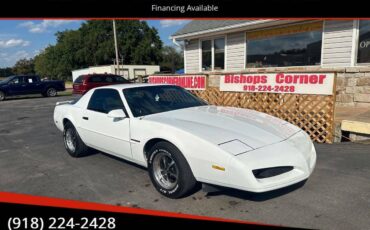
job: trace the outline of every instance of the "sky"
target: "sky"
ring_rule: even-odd
[[[84,21],[82,20],[0,20],[0,68],[11,67],[20,59],[25,58],[32,58],[49,45],[55,44],[56,40],[55,33],[59,31],[63,31],[67,29],[78,29]],[[189,22],[188,20],[147,20],[148,25],[157,29],[161,39],[165,45],[173,45],[172,41],[168,37]]]

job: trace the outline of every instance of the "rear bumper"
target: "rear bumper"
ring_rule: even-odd
[[[84,94],[88,91],[84,90],[77,90],[73,89],[72,92],[72,94],[75,94],[82,95]]]

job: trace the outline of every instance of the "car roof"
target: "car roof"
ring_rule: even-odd
[[[40,75],[32,74],[20,74],[18,75],[12,75],[8,77],[37,77]]]
[[[94,89],[100,89],[105,88],[121,90],[129,88],[147,87],[156,86],[167,86],[171,84],[159,84],[141,83],[132,83],[130,84],[119,84],[104,86],[96,88]]]

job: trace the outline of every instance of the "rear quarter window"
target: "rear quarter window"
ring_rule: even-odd
[[[104,82],[104,80],[101,76],[97,75],[95,76],[91,76],[88,81],[94,83],[99,83]]]
[[[123,109],[124,111],[124,106],[121,98],[117,90],[113,89],[96,89],[90,99],[87,109],[90,110],[103,113],[108,113],[113,110],[118,109]]]
[[[114,78],[115,82],[120,83],[128,83],[130,82],[126,79],[120,76],[115,76]]]
[[[32,83],[36,83],[37,81],[37,77],[35,76],[25,76],[24,79],[25,79],[25,83],[32,84]]]
[[[114,77],[112,76],[106,76],[104,79],[106,83],[113,83],[114,81]]]
[[[78,77],[77,78],[74,82],[74,83],[81,84],[83,82],[84,78],[84,76],[82,75]]]

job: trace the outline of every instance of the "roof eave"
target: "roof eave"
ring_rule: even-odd
[[[206,30],[183,34],[169,36],[173,40],[182,40],[195,38],[204,36],[220,34],[227,32],[228,33],[232,32],[236,32],[242,29],[248,30],[249,29],[256,29],[260,28],[264,26],[270,26],[283,24],[287,24],[299,21],[303,21],[301,20],[287,20],[271,19],[267,19],[265,20],[259,20],[228,26]]]

